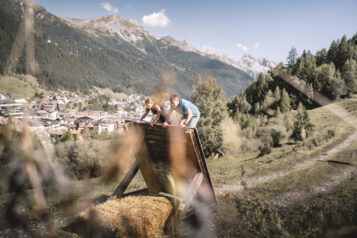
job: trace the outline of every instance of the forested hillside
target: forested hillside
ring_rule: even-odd
[[[279,64],[268,76],[260,75],[257,80],[247,87],[241,95],[234,98],[229,105],[231,116],[241,118],[241,114],[247,113],[252,115],[263,114],[273,115],[276,111],[285,112],[291,109],[297,109],[300,102],[308,109],[316,108],[320,105],[312,98],[318,93],[330,100],[336,100],[340,98],[348,97],[357,92],[357,33],[348,41],[345,35],[339,40],[332,42],[329,49],[323,49],[319,51],[314,55],[309,51],[305,51],[299,56],[295,48],[292,48],[287,57],[288,65]],[[289,74],[297,81],[310,91],[311,95],[302,92],[291,83],[281,76],[281,72]]]
[[[188,98],[191,94],[192,83],[197,79],[198,74],[210,75],[216,78],[223,86],[228,97],[238,94],[254,79],[244,72],[220,61],[206,57],[194,52],[185,51],[174,45],[167,44],[164,40],[154,38],[147,34],[143,34],[140,41],[135,44],[128,42],[119,36],[97,31],[95,35],[84,30],[73,26],[64,20],[49,13],[38,5],[21,0],[0,0],[1,5],[0,14],[0,73],[7,74],[14,72],[24,74],[31,74],[37,77],[41,84],[51,89],[63,88],[74,91],[86,91],[94,86],[101,87],[108,87],[119,92],[135,92],[148,95],[154,92],[162,83],[162,73],[169,73],[177,80],[172,89]],[[34,45],[29,44],[24,22],[29,18],[34,20]],[[32,73],[28,65],[34,62],[26,62],[30,58],[26,55],[33,49],[35,53],[34,59],[38,65],[38,70]],[[14,49],[19,52],[18,57],[12,57],[11,53]],[[27,10],[33,9],[33,13]],[[115,16],[110,16],[115,20]],[[109,20],[105,18],[101,20]]]

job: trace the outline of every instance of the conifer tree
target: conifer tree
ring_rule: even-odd
[[[273,104],[275,100],[275,98],[271,90],[268,90],[267,94],[266,94],[262,103],[262,108],[263,110],[271,107],[272,103]]]
[[[348,97],[349,95],[349,98],[352,94],[357,93],[357,63],[355,60],[351,59],[345,63],[345,64],[342,71],[342,77],[345,82],[346,86],[346,91]]]
[[[314,127],[312,123],[310,121],[309,116],[306,109],[305,108],[300,101],[297,112],[296,120],[293,127],[293,131],[291,137],[293,139],[296,141],[301,141],[307,138],[309,134],[309,133],[313,128]]]
[[[203,81],[200,76],[193,86],[192,98],[191,99],[194,104],[199,108],[201,115],[199,122],[197,127],[200,134],[201,141],[206,155],[220,151],[222,148],[223,139],[222,134],[221,123],[228,115],[227,104],[225,99],[223,90],[222,86],[217,85],[216,79],[210,77],[205,81]]]
[[[281,91],[279,87],[280,86],[276,86],[275,90],[274,91],[274,95],[276,103],[277,102],[279,102],[281,97]]]
[[[290,110],[290,99],[289,95],[285,89],[285,87],[282,91],[279,106],[282,113],[286,112]]]
[[[261,72],[258,77],[257,84],[257,95],[256,95],[259,102],[263,100],[267,91],[268,87],[268,85],[265,77]]]
[[[327,62],[327,51],[324,47],[322,50],[318,51],[317,52],[315,56],[316,60],[316,65],[319,66],[323,64],[326,64]]]
[[[288,65],[288,69],[290,69],[290,71],[294,68],[297,61],[297,55],[298,57],[297,51],[295,47],[292,47],[288,54],[287,61]]]

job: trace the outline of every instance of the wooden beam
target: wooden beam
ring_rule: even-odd
[[[139,166],[137,160],[135,160],[134,164],[133,164],[120,183],[113,193],[112,196],[121,197],[130,183],[137,173],[139,169]]]
[[[141,141],[143,142],[139,145],[141,146],[137,153],[135,157],[138,162],[139,167],[145,181],[147,185],[149,193],[151,193],[158,194],[161,190],[162,192],[162,187],[156,173],[155,172],[152,166],[153,163],[152,163],[148,149],[145,141]]]

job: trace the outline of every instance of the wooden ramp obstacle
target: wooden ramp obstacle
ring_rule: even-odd
[[[138,143],[136,143],[137,148],[132,148],[135,159],[134,163],[115,190],[112,195],[119,198],[131,195],[142,195],[146,194],[164,196],[171,200],[175,210],[174,219],[177,223],[177,218],[183,214],[187,214],[191,203],[198,199],[206,207],[210,207],[214,209],[217,205],[217,201],[206,163],[205,158],[196,128],[182,128],[175,126],[168,126],[164,128],[160,125],[151,125],[146,123],[127,121],[126,126],[127,133],[132,133],[136,135],[140,138]],[[124,194],[126,189],[136,174],[140,170],[147,186],[147,188]]]

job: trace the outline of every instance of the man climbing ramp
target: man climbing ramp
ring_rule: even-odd
[[[191,102],[187,100],[183,99],[180,99],[177,95],[173,95],[171,96],[170,97],[170,101],[171,107],[166,117],[166,121],[163,123],[163,127],[166,127],[168,124],[168,122],[171,118],[173,112],[175,111],[182,115],[181,121],[180,123],[180,127],[186,127],[195,128],[197,125],[198,121],[200,117],[200,112],[197,106],[196,106]]]

